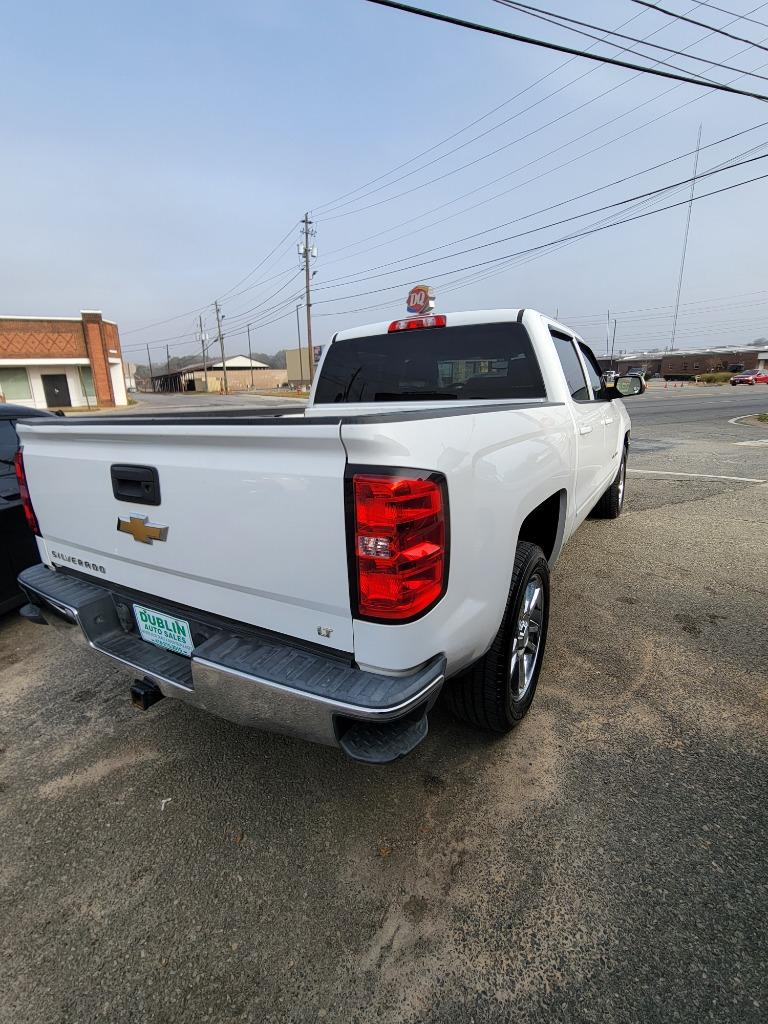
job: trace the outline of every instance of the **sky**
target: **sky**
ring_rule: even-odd
[[[603,352],[615,319],[617,351],[669,345],[697,136],[701,124],[700,176],[728,161],[768,154],[768,103],[661,79],[426,20],[357,0],[225,0],[213,3],[41,3],[4,6],[0,44],[0,110],[4,142],[0,171],[0,314],[69,316],[94,307],[119,324],[125,358],[145,363],[147,343],[154,361],[198,351],[197,316],[211,339],[215,335],[214,299],[221,302],[227,354],[247,352],[246,324],[251,323],[252,351],[271,352],[297,344],[296,306],[304,295],[297,248],[300,218],[309,210],[314,229],[313,340],[318,345],[340,328],[402,316],[410,285],[432,283],[440,310],[528,306],[559,317]],[[742,344],[768,334],[768,284],[765,277],[766,178],[693,203],[676,346]],[[678,50],[768,76],[768,52],[645,9],[629,0],[534,0],[535,5]],[[611,56],[618,50],[488,0],[424,0],[424,7]],[[662,5],[768,46],[768,2],[717,0],[718,5],[765,23],[737,20],[693,0],[668,0]],[[768,94],[768,81],[627,43],[643,54],[623,54],[631,62],[665,60],[689,72]],[[696,195],[768,173],[768,159],[698,179]],[[675,203],[675,208],[551,246],[575,232]],[[681,181],[677,189],[613,209],[598,209]]]

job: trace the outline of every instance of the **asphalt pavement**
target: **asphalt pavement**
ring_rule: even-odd
[[[16,1024],[172,1024],[176,1022],[425,1022],[429,1024],[763,1022],[768,1001],[766,818],[768,580],[768,429],[727,420],[768,408],[768,389],[650,392],[628,404],[634,423],[627,506],[617,522],[586,521],[555,568],[549,645],[533,711],[510,736],[496,740],[457,724],[439,704],[426,741],[410,758],[381,770],[347,763],[339,752],[237,727],[168,700],[142,715],[127,700],[131,676],[44,628],[8,616],[0,622],[0,941],[0,1021]]]

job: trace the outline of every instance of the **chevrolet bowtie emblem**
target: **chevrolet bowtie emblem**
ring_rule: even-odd
[[[155,541],[167,541],[168,527],[148,522],[148,516],[133,514],[129,516],[119,516],[117,522],[117,530],[132,535],[135,541],[150,545]]]

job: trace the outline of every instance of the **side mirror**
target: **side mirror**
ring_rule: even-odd
[[[621,375],[616,378],[613,387],[616,397],[626,398],[642,394],[646,391],[646,383],[643,377],[635,375]]]

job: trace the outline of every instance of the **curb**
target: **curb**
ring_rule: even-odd
[[[733,425],[739,424],[745,420],[751,420],[758,414],[752,413],[730,418],[727,422]],[[755,423],[750,425],[752,425],[760,427],[764,424]]]

